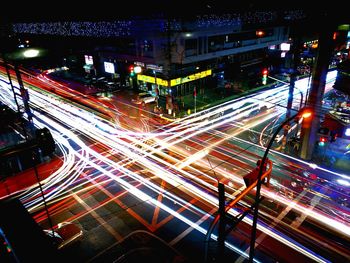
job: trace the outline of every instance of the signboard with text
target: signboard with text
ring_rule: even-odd
[[[109,62],[104,62],[104,64],[105,72],[113,74],[115,73],[115,68],[113,63]]]
[[[89,55],[86,55],[84,56],[85,60],[85,64],[89,65],[93,65],[93,57]]]

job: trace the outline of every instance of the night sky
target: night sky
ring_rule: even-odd
[[[192,17],[197,14],[210,13],[227,13],[239,11],[299,9],[307,10],[311,13],[332,12],[338,14],[344,10],[330,6],[326,6],[323,11],[316,9],[323,7],[319,5],[316,6],[309,2],[310,6],[305,6],[305,2],[299,0],[293,1],[282,1],[278,2],[272,1],[232,0],[172,0],[147,0],[142,1],[138,0],[130,1],[76,1],[72,0],[46,1],[38,0],[40,1],[28,1],[22,2],[14,1],[6,3],[6,6],[2,6],[2,13],[0,16],[0,21],[11,22],[52,21],[59,21],[78,20],[82,21],[107,20],[120,19],[134,17],[157,17],[161,16]]]

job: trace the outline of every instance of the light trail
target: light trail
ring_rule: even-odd
[[[54,130],[53,134],[55,139],[65,151],[64,157],[65,163],[70,164],[65,172],[69,176],[56,192],[52,190],[57,182],[63,181],[59,176],[54,176],[55,180],[51,179],[44,183],[45,189],[48,193],[47,197],[51,202],[56,196],[61,196],[63,191],[67,191],[69,186],[73,184],[81,172],[88,166],[98,170],[102,176],[107,176],[117,182],[130,193],[145,202],[149,202],[173,215],[192,227],[203,233],[207,233],[203,229],[137,188],[131,185],[127,181],[96,164],[92,159],[100,160],[114,171],[119,171],[140,182],[158,194],[165,194],[173,200],[186,204],[186,200],[182,200],[168,192],[164,193],[164,189],[135,173],[125,168],[131,162],[136,162],[140,165],[178,189],[182,189],[188,193],[194,194],[217,208],[217,199],[209,195],[180,177],[184,176],[199,181],[189,173],[182,170],[193,162],[199,161],[210,152],[210,150],[227,140],[236,137],[243,129],[234,134],[227,135],[218,141],[201,151],[197,156],[188,158],[184,162],[179,160],[177,165],[170,164],[152,154],[170,147],[182,148],[178,145],[196,136],[215,129],[228,123],[237,122],[248,117],[251,112],[263,106],[271,108],[285,97],[282,91],[286,87],[266,92],[266,93],[228,103],[220,107],[215,107],[210,111],[196,114],[183,120],[176,125],[172,124],[169,129],[161,133],[149,132],[143,134],[133,133],[120,129],[96,116],[92,116],[82,109],[77,110],[64,103],[57,104],[56,100],[50,101],[50,97],[37,94],[31,90],[31,102],[45,109],[50,115],[54,116],[71,129],[77,130],[86,136],[100,142],[109,147],[115,152],[127,158],[131,161],[123,164],[116,163],[89,148],[75,135],[71,131],[47,117],[36,113],[36,125],[50,125]],[[312,258],[309,252],[299,246],[289,242],[284,238],[280,237],[280,233],[276,234],[259,224],[258,229],[287,244]],[[266,117],[265,121],[280,115],[282,110],[278,110]],[[224,114],[214,119],[207,119],[226,110],[232,110],[232,113]],[[41,201],[31,201],[30,205],[31,209],[37,208]],[[301,206],[298,210],[311,216],[311,213]],[[149,145],[141,141],[153,140],[157,144]],[[250,123],[247,129],[257,126],[260,122]],[[226,172],[228,178],[239,178],[233,174]],[[78,146],[80,153],[71,145],[71,141]],[[245,223],[251,224],[251,220],[244,218]],[[185,156],[189,154],[185,151],[180,151]],[[203,182],[201,183],[207,187],[213,187]],[[280,199],[281,204],[287,200]],[[169,171],[176,171],[176,175]],[[233,209],[230,213],[236,213]],[[34,196],[39,195],[36,191]],[[244,106],[247,102],[250,105]],[[142,148],[137,147],[139,144]]]

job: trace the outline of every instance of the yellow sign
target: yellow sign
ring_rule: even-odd
[[[162,80],[164,79],[157,78],[157,85],[164,86],[168,87],[166,86],[168,86],[168,81],[166,80]]]
[[[193,74],[187,76],[182,78],[178,78],[170,80],[170,86],[174,86],[189,82],[206,77],[211,75],[212,74],[212,70],[211,69]],[[137,76],[137,80],[155,84],[157,81],[157,85],[164,86],[168,86],[169,82],[168,80],[164,80],[160,78],[156,78],[152,76],[142,75],[143,74],[138,74]]]
[[[139,74],[137,76],[137,80],[146,82],[151,83],[155,83],[155,77],[145,75]]]
[[[192,81],[209,76],[212,74],[212,70],[210,69],[195,74],[189,75],[185,77],[181,78],[173,79],[170,81],[170,86],[174,86],[188,82]]]
[[[170,86],[175,86],[181,84],[181,78],[176,78],[178,79],[174,79],[170,80]]]

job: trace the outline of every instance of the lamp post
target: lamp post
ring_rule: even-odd
[[[264,153],[259,170],[256,189],[255,202],[255,206],[253,215],[253,219],[251,237],[249,256],[249,262],[253,262],[255,250],[255,245],[257,225],[260,196],[261,186],[262,182],[261,179],[263,172],[264,168],[264,164],[266,163],[268,153],[279,132],[281,131],[284,126],[297,117],[306,118],[310,118],[312,115],[311,111],[304,109],[303,110],[299,110],[295,115],[290,116],[290,117],[285,119],[283,122],[277,129],[272,136]]]
[[[30,125],[32,125],[32,118],[33,116],[29,106],[29,95],[28,90],[24,87],[20,71],[18,65],[18,61],[23,61],[27,59],[32,59],[41,56],[45,53],[42,49],[30,48],[22,48],[13,52],[5,53],[2,54],[3,61],[12,91],[13,92],[17,108],[20,113],[23,113],[17,99],[17,96],[20,96],[23,102],[24,110],[27,116]],[[11,67],[15,73],[19,88],[19,95],[15,90],[12,79],[10,69]],[[23,133],[27,138],[27,133],[23,125]]]
[[[32,129],[33,122],[32,117],[33,115],[30,109],[29,104],[29,95],[28,91],[24,87],[20,71],[18,67],[17,61],[38,57],[44,53],[40,49],[27,48],[12,53],[2,54],[4,64],[11,88],[14,95],[14,99],[19,113],[21,113],[20,106],[17,99],[18,94],[16,92],[13,83],[10,70],[9,71],[10,66],[9,62],[13,64],[12,66],[16,76],[19,87],[21,97],[23,101],[24,108],[28,118],[29,123]],[[39,188],[43,200],[44,206],[48,219],[49,224],[52,231],[53,237],[54,235],[53,225],[49,213],[45,197],[38,173],[38,170],[35,163],[37,158],[34,154],[31,156],[32,160],[32,166]],[[27,131],[25,127],[23,119],[22,120],[22,124],[23,134],[27,141],[29,138]]]
[[[155,85],[156,101],[156,105],[158,109],[159,103],[158,105],[159,93],[159,87],[157,83],[157,79],[156,70],[153,70],[153,72],[155,79]]]

